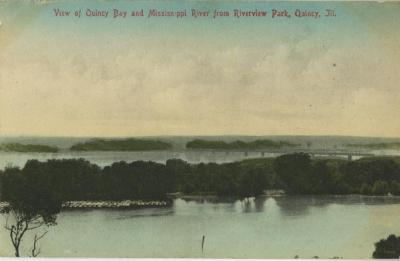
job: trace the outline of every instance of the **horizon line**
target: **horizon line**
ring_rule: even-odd
[[[166,138],[171,137],[171,138],[176,137],[214,137],[323,137],[362,138],[388,139],[400,139],[400,136],[377,136],[355,135],[328,134],[265,134],[259,135],[243,134],[168,134],[146,135],[118,135],[112,136],[84,135],[80,136],[70,135],[72,136],[64,135],[55,135],[33,134],[0,134],[0,138],[104,138],[108,139],[117,138],[147,138],[162,137]]]

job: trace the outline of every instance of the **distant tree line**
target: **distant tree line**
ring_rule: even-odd
[[[3,143],[5,144],[0,144],[0,149],[1,151],[12,152],[39,152],[54,153],[58,152],[59,149],[57,147],[53,146],[42,145],[30,144],[10,143]]]
[[[299,144],[283,141],[277,141],[269,140],[265,139],[246,142],[239,140],[231,142],[219,141],[215,141],[196,139],[197,140],[190,141],[186,143],[186,148],[191,149],[203,149],[226,150],[246,150],[269,149],[278,149],[284,147],[294,147],[299,146]]]
[[[75,151],[138,151],[161,150],[165,150],[173,148],[171,144],[163,141],[144,139],[128,138],[126,139],[115,139],[111,140],[103,139],[94,139],[81,143],[76,144],[71,146],[70,150]]]
[[[0,172],[2,200],[11,200],[16,191],[21,190],[20,184],[25,184],[32,189],[50,194],[59,201],[74,200],[111,200],[134,199],[164,199],[167,193],[179,191],[188,194],[209,194],[243,198],[261,195],[265,189],[283,189],[290,194],[351,194],[384,195],[389,194],[400,195],[400,158],[386,157],[374,157],[351,161],[335,159],[311,159],[309,155],[302,153],[284,155],[276,158],[263,158],[223,164],[210,163],[190,164],[182,160],[174,159],[169,160],[164,164],[152,162],[138,161],[129,163],[122,161],[102,168],[83,159],[73,159],[51,160],[44,162],[33,160],[28,161],[22,169],[9,167]]]

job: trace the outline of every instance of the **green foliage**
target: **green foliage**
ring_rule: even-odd
[[[286,186],[286,190],[293,193],[303,193],[311,190],[312,187],[310,181],[312,174],[312,170],[311,159],[308,154],[300,153],[293,154],[289,154],[278,157],[276,159],[274,162],[274,168],[279,178],[283,181]]]
[[[100,179],[101,168],[94,164],[90,164],[88,161],[81,159],[62,159],[60,160],[49,160],[46,162],[40,162],[36,160],[31,160],[27,162],[22,170],[23,173],[31,178],[33,184],[37,183],[37,186],[46,186],[52,189],[56,195],[64,201],[69,200],[90,199],[94,197],[97,192]]]
[[[196,165],[192,165],[185,170],[177,181],[178,185],[182,192],[189,194],[214,194],[220,196],[238,197],[243,198],[261,195],[263,191],[267,186],[267,181],[274,178],[270,173],[261,168],[255,168],[253,169],[243,165],[239,162],[223,164],[209,163],[208,164],[202,163]]]
[[[376,243],[375,244],[375,250],[373,253],[373,258],[392,259],[398,259],[400,256],[400,237],[396,237],[396,236],[392,234],[393,235],[389,235],[387,239],[383,239]]]
[[[372,187],[366,183],[365,182],[361,185],[359,193],[361,194],[368,195],[372,194]]]
[[[208,163],[190,164],[180,159],[170,159],[164,164],[152,162],[138,161],[129,163],[122,161],[102,168],[83,159],[73,159],[51,160],[44,162],[33,160],[28,161],[23,169],[13,168],[7,168],[1,176],[2,200],[12,200],[16,191],[27,191],[26,197],[31,193],[41,193],[47,197],[45,193],[59,201],[82,200],[160,199],[165,199],[167,193],[179,191],[188,194],[208,194],[243,198],[261,195],[265,189],[284,189],[287,193],[298,194],[350,194],[385,195],[389,194],[400,195],[400,161],[396,158],[369,158],[353,161],[333,159],[311,159],[309,155],[302,153],[284,155],[276,158],[262,158],[222,164]],[[25,188],[21,188],[19,184],[30,184]]]
[[[54,153],[58,152],[59,149],[56,147],[44,145],[40,145],[26,144],[28,145],[17,143],[7,143],[5,144],[1,144],[0,146],[0,150],[10,152],[39,152]]]
[[[390,192],[394,195],[400,195],[400,182],[398,181],[392,181],[391,183]]]
[[[311,160],[308,155],[300,153],[301,154],[290,154],[279,157],[274,161],[274,168],[277,175],[277,181],[288,193],[301,194],[360,194],[386,195],[389,193],[397,195],[400,194],[400,163],[397,157],[374,157],[351,161],[330,159],[320,160]]]
[[[282,141],[262,140],[258,140],[250,142],[245,142],[238,140],[233,142],[215,141],[211,141],[205,140],[198,139],[191,141],[186,144],[186,148],[191,149],[204,149],[227,150],[247,150],[270,149],[279,149],[283,147],[293,147],[298,146],[298,144]]]
[[[3,210],[6,212],[13,211],[18,212],[18,214],[29,220],[39,216],[44,220],[46,224],[53,224],[55,220],[55,215],[61,210],[61,200],[57,193],[45,179],[39,178],[33,173],[29,173],[18,168],[6,168],[1,178],[1,182],[2,200],[9,202],[9,206]]]
[[[344,160],[328,159],[323,160],[314,160],[312,164],[311,176],[310,181],[310,189],[313,194],[344,194],[348,193],[346,185],[343,178],[343,173],[339,169]]]
[[[392,181],[400,181],[400,164],[397,158],[393,157],[371,157],[369,158],[365,158],[355,161],[346,161],[341,165],[340,170],[343,174],[343,181],[347,184],[350,189],[349,193],[358,193],[360,190],[363,184],[370,186],[372,194],[381,195],[389,193],[393,194],[389,185]]]
[[[40,227],[45,225],[48,226],[56,224],[56,218],[61,209],[62,203],[56,192],[44,178],[37,175],[33,172],[21,170],[18,168],[6,168],[4,172],[1,176],[1,182],[2,200],[8,201],[9,205],[1,210],[7,215],[5,227],[9,232],[10,239],[15,251],[15,256],[20,257],[20,246],[26,232]],[[45,234],[46,232],[40,236],[35,235],[32,252],[32,256],[37,256],[40,251],[36,249],[36,244]],[[11,225],[10,223],[11,216]]]
[[[8,201],[13,199],[15,191],[21,190],[17,178],[22,177],[29,182],[29,186],[43,192],[47,191],[55,198],[61,201],[80,200],[112,200],[135,199],[166,199],[166,193],[180,191],[190,194],[214,194],[222,196],[243,197],[259,196],[265,188],[274,186],[276,177],[270,160],[262,161],[252,164],[246,161],[223,164],[210,163],[190,164],[182,160],[172,159],[163,164],[152,162],[137,161],[129,163],[123,161],[114,163],[102,169],[96,165],[82,159],[63,159],[61,160],[49,160],[45,162],[40,162],[36,160],[31,160],[27,162],[23,169],[13,168],[6,169],[1,177],[2,191],[2,200]]]
[[[101,175],[100,199],[106,199],[110,198],[114,200],[127,199],[164,199],[167,192],[174,192],[169,174],[166,170],[165,165],[159,163],[139,161],[129,163],[123,162],[118,162],[104,168]]]
[[[372,191],[371,189],[372,194],[377,195],[384,195],[390,193],[390,188],[388,182],[379,180],[379,181],[374,182],[374,185],[372,187]]]
[[[167,150],[172,148],[171,144],[166,142],[155,140],[137,139],[131,138],[127,138],[129,139],[112,140],[98,139],[94,139],[83,143],[79,143],[71,146],[70,150],[75,151],[139,151],[162,150]]]

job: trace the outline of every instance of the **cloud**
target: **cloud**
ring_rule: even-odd
[[[400,65],[392,49],[388,51],[380,41],[372,41],[360,46],[340,40],[334,42],[323,39],[316,41],[317,36],[312,33],[293,35],[273,41],[268,46],[250,45],[246,41],[242,43],[228,42],[196,46],[194,38],[180,44],[166,37],[159,41],[167,44],[148,43],[143,39],[122,43],[123,37],[115,36],[98,36],[98,45],[77,36],[70,41],[54,36],[50,40],[39,36],[15,43],[4,53],[0,63],[1,133],[16,134],[89,135],[111,136],[120,135],[196,134],[322,134],[390,136],[399,135],[400,123],[396,113],[399,109],[400,99],[398,88]]]

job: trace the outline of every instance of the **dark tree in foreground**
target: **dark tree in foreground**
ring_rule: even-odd
[[[10,239],[14,248],[16,257],[20,257],[20,246],[27,232],[46,226],[55,225],[57,215],[61,209],[61,202],[46,183],[38,184],[35,180],[35,176],[33,173],[25,174],[17,168],[6,169],[1,182],[3,194],[2,197],[10,204],[2,210],[7,215],[5,229],[9,231]],[[46,232],[39,235],[35,233],[32,252],[32,257],[36,256],[41,252],[37,245],[38,241],[44,236]]]
[[[381,258],[394,259],[398,259],[400,256],[400,237],[396,237],[395,235],[390,235],[387,239],[383,239],[376,243],[375,244],[375,250],[373,253],[373,258]]]

